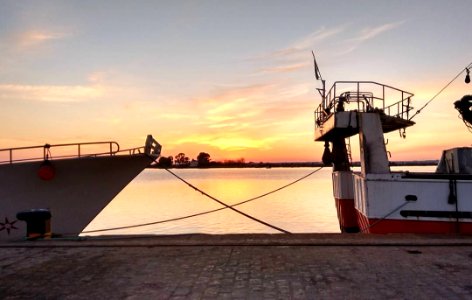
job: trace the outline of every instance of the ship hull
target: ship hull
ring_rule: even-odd
[[[472,222],[451,221],[419,220],[409,220],[387,219],[369,218],[357,210],[357,221],[363,233],[385,234],[388,233],[403,233],[426,234],[472,234]]]
[[[472,234],[472,203],[470,196],[472,192],[472,176],[468,175],[428,173],[406,173],[400,172],[385,174],[363,174],[343,171],[345,172],[333,172],[333,190],[338,219],[341,232],[350,233],[354,232],[369,233],[413,233],[442,234],[451,233]]]
[[[335,202],[337,213],[339,223],[341,232],[346,233],[355,233],[359,232],[359,228],[357,214],[354,204],[354,199],[341,199],[335,198]]]
[[[353,174],[354,186],[354,203],[358,225],[361,232],[368,233],[453,233],[472,234],[472,203],[469,198],[472,193],[472,182],[470,175],[441,174],[431,173],[399,173],[365,175],[360,174]]]
[[[35,210],[48,210],[51,215],[49,222],[52,235],[78,235],[125,186],[154,160],[146,154],[138,154],[136,155],[123,155],[55,160],[51,161],[54,171],[52,178],[42,179],[38,173],[42,162],[34,162],[0,165],[0,240],[18,240],[27,236],[27,220],[18,220],[16,215],[20,212],[27,212]]]
[[[335,199],[335,203],[337,214],[338,219],[340,227],[340,231],[344,233],[354,233],[359,232],[359,228],[357,220],[357,216],[355,207],[353,187],[353,173],[350,171],[337,171],[332,174],[333,188],[333,194]]]

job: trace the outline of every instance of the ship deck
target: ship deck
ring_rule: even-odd
[[[323,127],[317,127],[315,130],[315,141],[330,141],[335,136],[347,138],[358,134],[359,132],[358,118],[357,116],[358,112],[354,111],[348,111],[346,112],[336,112],[329,116],[324,122]],[[416,123],[412,121],[397,117],[385,115],[386,114],[379,114],[382,126],[382,132],[387,133],[412,126]]]

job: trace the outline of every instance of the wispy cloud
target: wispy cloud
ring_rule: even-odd
[[[323,27],[293,42],[286,47],[275,51],[257,56],[254,59],[258,60],[263,59],[290,58],[299,58],[300,53],[304,53],[312,49],[316,46],[316,44],[324,41],[341,33],[346,29],[346,25],[341,25],[336,27],[330,28]]]
[[[338,55],[343,55],[352,52],[358,48],[364,43],[379,36],[384,33],[390,31],[399,27],[405,23],[403,19],[402,21],[388,23],[374,27],[365,28],[360,31],[352,38],[345,40],[345,45],[342,47],[343,51],[339,52]]]
[[[311,111],[311,101],[303,96],[310,91],[307,85],[297,85],[291,86],[286,84],[282,85],[273,83],[269,85],[228,86],[220,87],[210,96],[195,100],[189,105],[193,109],[188,113],[198,117],[198,120],[188,118],[187,113],[180,114],[180,120],[186,120],[186,126],[192,126],[192,133],[183,131],[175,135],[175,145],[200,145],[194,148],[205,149],[210,148],[216,151],[237,152],[252,149],[273,149],[278,142],[290,136],[293,132],[291,122],[299,126],[300,120],[296,118],[298,114]],[[180,126],[177,122],[176,126]]]
[[[310,34],[295,42],[291,47],[292,48],[303,50],[308,50],[313,48],[316,44],[326,40],[327,39],[335,36],[345,31],[346,27],[345,25],[340,25],[340,26],[329,28],[322,27],[322,28]]]
[[[0,101],[11,101],[11,99],[20,100],[35,101],[58,102],[77,102],[86,101],[100,97],[104,94],[104,89],[99,86],[82,86],[78,85],[72,86],[42,85],[29,85],[7,84],[0,84]]]
[[[250,149],[272,149],[271,144],[280,139],[276,137],[256,138],[247,136],[235,135],[233,134],[225,135],[213,133],[204,135],[200,134],[196,135],[187,136],[177,141],[177,144],[193,144],[204,145],[212,147],[226,151],[238,151]]]
[[[256,76],[266,74],[286,73],[295,72],[311,65],[310,58],[310,51],[315,48],[321,43],[342,33],[346,30],[346,25],[341,25],[336,27],[330,28],[323,27],[313,32],[294,41],[283,48],[264,54],[255,57],[250,60],[252,60],[269,66],[260,67],[257,71],[252,74]]]
[[[175,145],[194,145],[194,149],[204,149],[209,148],[216,151],[234,152],[256,149],[275,149],[283,141],[292,140],[297,137],[311,135],[310,112],[312,108],[311,97],[312,89],[310,84],[293,83],[285,78],[270,76],[274,74],[281,74],[299,71],[312,65],[310,49],[317,49],[332,56],[337,55],[333,49],[343,48],[358,47],[365,42],[379,37],[403,24],[403,22],[396,22],[362,29],[358,27],[343,25],[332,28],[322,28],[296,40],[281,49],[255,57],[250,60],[258,66],[255,75],[267,75],[266,83],[242,86],[218,86],[213,93],[190,100],[191,112],[180,112],[186,116],[180,116],[188,125],[192,126],[192,133],[183,131],[175,135]],[[190,119],[188,115],[198,115],[198,119]],[[300,124],[306,123],[305,130],[300,130]],[[179,109],[180,104],[176,104],[175,110]]]
[[[166,113],[159,114],[159,118],[164,119],[181,121],[186,120],[195,120],[199,117],[192,113],[182,113],[168,112],[164,112]]]
[[[294,72],[307,67],[311,65],[310,52],[313,48],[329,55],[337,57],[351,52],[357,49],[365,43],[399,27],[405,23],[405,21],[397,21],[360,29],[356,29],[355,25],[350,25],[344,24],[334,27],[323,27],[289,44],[285,47],[271,52],[253,57],[251,60],[266,66],[260,67],[252,74],[257,76],[265,74],[285,73]]]
[[[398,21],[400,22],[396,22],[384,24],[376,27],[366,28],[361,31],[359,35],[359,36],[354,39],[362,42],[373,38],[385,32],[396,28],[400,26],[406,22],[404,21]]]
[[[73,36],[72,32],[68,32],[59,30],[34,29],[32,30],[26,30],[19,32],[8,32],[4,35],[0,35],[0,69],[4,70],[9,69],[15,69],[32,59],[38,58],[48,54],[50,55],[54,54],[52,51],[54,47],[51,47],[54,43]]]
[[[306,68],[306,67],[311,65],[311,63],[293,63],[295,64],[280,65],[271,67],[263,68],[258,72],[258,74],[265,73],[286,73],[296,71],[300,69]]]
[[[70,36],[72,34],[63,32],[46,30],[34,29],[36,30],[31,30],[22,32],[17,34],[13,39],[15,41],[18,48],[23,50],[33,48],[51,41],[60,40]]]

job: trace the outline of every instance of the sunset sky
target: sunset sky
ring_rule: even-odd
[[[313,111],[321,100],[315,89],[321,85],[314,79],[311,49],[315,51],[320,69],[329,87],[335,80],[371,80],[391,85],[415,94],[413,106],[419,108],[472,61],[472,0],[436,1],[92,1],[0,1],[0,148],[53,143],[117,140],[123,148],[142,145],[147,134],[152,134],[163,146],[163,156],[174,156],[181,152],[194,159],[201,152],[208,152],[213,160],[244,158],[248,161],[320,161],[324,144],[314,142]],[[466,94],[472,94],[472,84],[464,84],[465,73],[414,119],[418,124],[407,130],[407,139],[401,139],[397,131],[387,135],[393,160],[438,159],[442,148],[472,145],[472,137],[453,107],[453,102]]]

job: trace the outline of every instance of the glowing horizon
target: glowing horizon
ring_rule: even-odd
[[[0,17],[0,98],[3,129],[0,138],[0,148],[57,143],[115,140],[124,148],[142,145],[147,134],[152,134],[163,146],[163,156],[174,156],[181,152],[193,159],[201,152],[209,153],[212,160],[279,161],[320,161],[324,144],[313,142],[314,128],[313,111],[321,100],[316,90],[321,85],[314,80],[311,50],[315,51],[320,69],[329,87],[335,80],[371,80],[391,85],[415,94],[413,106],[418,109],[472,60],[467,29],[472,3],[432,1],[426,6],[420,2],[408,2],[408,9],[401,3],[380,3],[376,1],[357,3],[311,1],[292,3],[257,2],[217,3],[212,1],[160,3],[116,1],[112,3],[79,1],[40,4],[33,1],[3,2]],[[457,146],[470,146],[472,137],[453,108],[454,101],[471,92],[472,85],[466,85],[461,77],[414,119],[418,124],[408,129],[406,141],[394,133],[388,135],[392,160],[439,159],[441,149]]]

